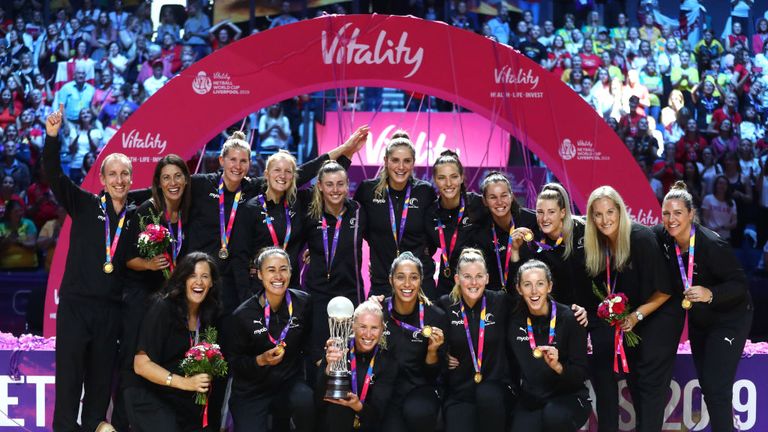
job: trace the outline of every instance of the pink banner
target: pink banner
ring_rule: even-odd
[[[451,149],[458,153],[464,166],[471,167],[506,167],[509,155],[509,133],[480,115],[468,113],[370,112],[343,113],[327,112],[325,118],[325,125],[317,125],[319,153],[327,152],[339,145],[357,126],[368,124],[372,131],[365,146],[354,159],[353,163],[371,166],[378,166],[382,164],[385,148],[393,132],[399,129],[405,129],[409,134],[416,149],[416,166],[431,166],[443,150]],[[348,127],[344,127],[347,122],[355,122]]]
[[[555,76],[510,47],[443,23],[426,21],[417,18],[375,15],[325,16],[273,29],[237,41],[201,60],[175,77],[131,116],[97,160],[96,165],[110,152],[123,152],[134,161],[134,187],[148,187],[156,159],[173,152],[188,160],[212,137],[257,109],[297,95],[334,88],[365,86],[398,88],[431,95],[463,106],[513,135],[538,156],[571,193],[575,204],[583,208],[590,192],[599,185],[610,184],[621,193],[631,208],[633,217],[647,225],[659,221],[659,206],[647,180],[622,142],[583,100]],[[56,291],[61,279],[69,240],[67,224],[62,232],[48,284],[44,334],[55,334]],[[94,192],[100,189],[96,170],[92,170],[84,182],[85,187]],[[471,151],[485,152],[491,144],[473,141]],[[477,132],[464,130],[465,135]]]

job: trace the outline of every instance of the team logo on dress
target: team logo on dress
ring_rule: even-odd
[[[211,80],[204,71],[199,71],[196,77],[193,81],[192,86],[193,90],[198,94],[202,95],[206,94],[211,91],[212,87],[212,82]]]
[[[567,138],[563,140],[563,141],[559,148],[558,153],[563,160],[571,160],[576,154],[576,149],[571,140]]]

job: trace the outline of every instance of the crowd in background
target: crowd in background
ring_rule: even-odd
[[[472,13],[466,2],[459,1],[442,8],[428,1],[419,2],[414,13],[429,19],[439,19],[512,46],[557,75],[589,104],[617,133],[646,174],[659,199],[677,179],[686,181],[703,223],[737,247],[768,248],[768,143],[765,136],[768,114],[768,21],[762,17],[754,22],[743,17],[743,1],[733,1],[733,17],[725,31],[706,27],[697,41],[670,24],[659,25],[649,9],[642,9],[638,17],[600,15],[591,1],[587,6],[555,18],[561,26],[539,16],[540,1],[520,1],[521,14],[499,4],[496,17]],[[176,74],[204,56],[240,37],[244,30],[227,20],[212,25],[209,10],[192,0],[181,18],[166,8],[157,29],[150,18],[149,2],[125,9],[121,1],[103,2],[83,0],[80,7],[51,8],[50,16],[45,16],[39,1],[18,1],[0,10],[0,172],[0,269],[47,268],[65,215],[55,201],[40,167],[45,118],[54,106],[64,103],[66,120],[63,129],[62,165],[74,181],[82,181],[98,154],[129,116]],[[313,103],[307,94],[267,108],[248,117],[249,138],[259,153],[279,149],[296,150],[301,105]],[[283,2],[280,14],[263,23],[264,29],[297,21],[290,2]],[[381,109],[381,93],[367,88],[359,101],[361,109]],[[424,95],[404,94],[408,109],[421,107]],[[325,107],[349,108],[348,104],[329,100]],[[344,4],[336,4],[331,13],[345,13]],[[438,102],[436,109],[452,109]]]

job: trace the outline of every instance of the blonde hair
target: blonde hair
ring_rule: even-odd
[[[268,157],[265,166],[265,172],[269,172],[271,164],[279,160],[288,160],[292,166],[293,174],[290,186],[286,193],[286,199],[289,205],[293,205],[296,199],[297,191],[296,179],[298,172],[297,162],[294,156],[289,152],[285,150],[280,150]],[[267,191],[269,188],[269,184],[267,181]]]
[[[399,265],[405,262],[412,262],[417,268],[420,280],[418,292],[418,297],[420,301],[427,305],[431,305],[431,302],[424,293],[422,289],[421,282],[424,276],[423,270],[423,266],[420,260],[413,255],[409,250],[401,254],[393,260],[389,273],[390,283],[392,286],[392,279]],[[392,290],[394,295],[394,286]]]
[[[567,259],[573,250],[573,218],[571,212],[569,195],[561,184],[557,183],[547,183],[542,189],[536,200],[548,200],[555,201],[561,210],[565,210],[565,214],[563,220],[562,233],[565,250],[563,255],[563,259]]]
[[[250,155],[251,150],[250,145],[246,140],[246,136],[244,132],[240,131],[234,131],[225,142],[222,147],[220,154],[221,157],[225,157],[229,152],[231,150],[242,150]]]
[[[461,253],[458,260],[455,274],[459,274],[461,268],[466,264],[475,263],[482,264],[483,268],[487,270],[483,253],[479,249],[473,248],[464,248]],[[458,304],[461,300],[461,289],[460,284],[455,283],[449,295],[449,297],[453,304]]]
[[[585,251],[585,266],[590,276],[596,276],[605,270],[605,256],[608,246],[607,241],[597,228],[594,221],[593,206],[596,201],[603,198],[611,199],[619,211],[618,228],[618,234],[615,249],[613,253],[613,268],[620,272],[628,262],[630,257],[630,244],[631,222],[625,203],[617,191],[610,186],[600,186],[591,193],[588,202],[584,241]]]
[[[309,206],[308,214],[314,219],[318,219],[322,216],[323,208],[323,197],[318,186],[321,182],[324,175],[332,173],[341,172],[345,173],[346,180],[348,184],[348,177],[346,177],[346,170],[336,160],[328,160],[323,163],[318,172],[317,177],[317,183],[313,189],[311,202]]]
[[[385,151],[385,159],[388,159],[392,152],[399,147],[406,147],[410,152],[415,161],[416,152],[414,147],[407,132],[403,130],[397,130],[392,135]],[[387,171],[386,164],[380,171],[378,175],[378,180],[374,189],[374,197],[378,199],[384,199],[384,193],[388,185],[388,173]]]

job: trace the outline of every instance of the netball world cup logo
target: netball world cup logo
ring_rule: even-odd
[[[559,156],[564,160],[571,160],[576,154],[576,149],[571,140],[566,138],[563,141],[558,151]]]
[[[192,86],[193,90],[198,94],[202,95],[206,94],[211,91],[212,87],[212,82],[211,80],[204,71],[199,71],[196,77],[193,81]]]

